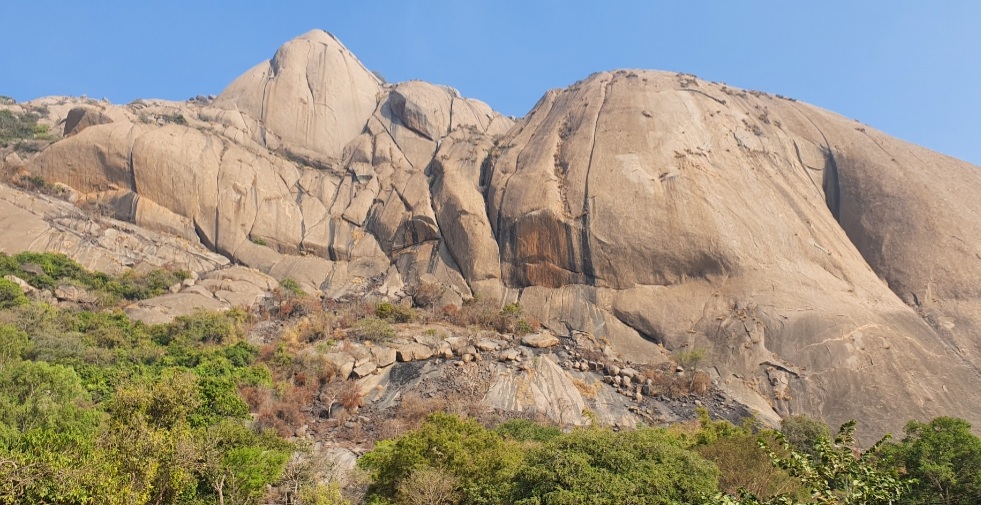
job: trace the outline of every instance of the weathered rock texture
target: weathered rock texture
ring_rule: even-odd
[[[26,251],[63,253],[73,258],[87,268],[112,274],[119,274],[129,268],[152,267],[168,267],[189,271],[195,275],[220,269],[229,264],[229,259],[204,249],[189,246],[186,241],[169,235],[146,231],[131,224],[111,219],[95,217],[66,202],[44,195],[29,194],[4,184],[0,184],[0,252],[15,253]]]
[[[290,277],[333,298],[367,293],[398,298],[426,286],[442,287],[440,304],[457,303],[476,294],[521,304],[554,332],[584,331],[605,339],[623,355],[661,360],[665,352],[699,348],[709,350],[705,364],[728,391],[769,416],[806,413],[837,423],[854,417],[873,427],[868,436],[900,428],[904,420],[946,414],[981,422],[981,297],[981,172],[978,167],[893,139],[873,129],[803,103],[663,72],[629,71],[596,74],[564,90],[551,91],[517,124],[451,89],[420,82],[383,85],[331,35],[314,31],[284,45],[271,60],[248,71],[213,101],[140,102],[121,107],[87,103],[95,119],[26,162],[32,172],[71,187],[84,199],[107,203],[119,218],[175,236],[280,279]],[[45,101],[52,123],[80,104]]]
[[[674,350],[706,348],[723,383],[748,404],[759,394],[781,415],[799,412],[817,414],[834,423],[855,417],[881,428],[896,429],[903,419],[954,413],[972,418],[978,404],[978,296],[981,204],[969,195],[981,186],[978,168],[896,140],[861,125],[805,104],[662,72],[599,73],[561,92],[550,93],[502,141],[487,194],[490,221],[500,242],[503,279],[508,286],[524,288],[520,300],[550,326],[565,324],[608,336],[615,347],[640,353],[648,340]],[[628,328],[611,326],[614,319]]]

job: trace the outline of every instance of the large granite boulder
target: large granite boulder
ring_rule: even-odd
[[[906,419],[951,414],[974,419],[979,403],[977,280],[981,279],[977,237],[981,235],[981,202],[971,194],[981,187],[979,168],[899,141],[857,123],[802,103],[668,73],[622,71],[595,75],[563,91],[549,93],[504,139],[487,193],[488,211],[501,251],[502,276],[507,286],[523,289],[519,300],[550,327],[566,325],[606,336],[622,354],[638,357],[659,344],[671,350],[708,349],[720,382],[748,404],[768,405],[780,415],[808,413],[837,424],[854,417],[882,429],[898,430]]]

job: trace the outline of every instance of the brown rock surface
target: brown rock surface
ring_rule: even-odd
[[[102,124],[112,123],[112,119],[99,110],[88,107],[77,107],[70,110],[65,120],[63,132],[63,137],[74,135],[91,126]]]
[[[407,343],[396,349],[397,355],[397,360],[400,362],[408,362],[421,360],[425,360],[433,356],[433,350],[425,345],[414,343]]]
[[[586,406],[584,399],[570,377],[549,357],[543,356],[535,359],[534,367],[529,368],[528,373],[516,373],[502,365],[498,365],[490,387],[482,402],[489,407],[507,411],[541,414],[559,424],[583,425],[589,422],[582,414]]]
[[[538,333],[534,334],[525,335],[520,339],[523,345],[535,348],[548,348],[559,344],[559,339],[555,336],[549,333]]]

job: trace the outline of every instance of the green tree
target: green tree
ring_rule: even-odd
[[[797,450],[805,453],[809,455],[815,455],[815,445],[818,440],[822,438],[831,439],[831,433],[830,428],[823,422],[804,415],[797,415],[795,416],[789,416],[781,420],[781,426],[780,430],[785,437],[787,442]]]
[[[132,484],[126,500],[133,504],[154,503],[173,503],[177,497],[193,492],[196,482],[192,474],[198,451],[193,441],[188,416],[198,405],[196,376],[188,373],[170,374],[152,385],[126,385],[117,391],[107,407],[110,416],[109,423],[100,443],[117,463],[119,472]]]
[[[964,505],[981,503],[981,440],[971,432],[971,425],[964,420],[950,417],[939,417],[927,423],[911,421],[905,427],[905,438],[898,444],[891,444],[886,453],[885,464],[897,469],[906,476],[914,479],[911,496],[915,503],[922,504]]]
[[[93,434],[99,423],[99,415],[91,406],[91,400],[73,369],[59,365],[42,362],[23,361],[0,369],[0,446],[13,449],[38,432],[59,433],[66,436]]]
[[[31,343],[26,333],[11,325],[0,323],[0,374],[5,366],[11,365],[19,361],[31,348]]]
[[[516,481],[515,503],[524,504],[601,504],[616,505],[628,503],[641,504],[660,504],[693,503],[702,496],[717,490],[719,472],[715,465],[685,448],[682,440],[662,430],[644,429],[617,432],[607,429],[589,428],[579,430],[550,440],[528,455],[526,465],[519,471]]]
[[[419,429],[396,439],[379,442],[374,449],[359,460],[359,466],[369,471],[374,480],[368,491],[368,498],[396,499],[399,489],[415,472],[426,468],[440,470],[459,483],[460,503],[469,504],[505,503],[509,501],[514,477],[522,460],[522,452],[516,443],[507,441],[497,434],[483,427],[473,419],[463,419],[454,415],[437,413],[429,416]]]
[[[42,362],[21,361],[10,363],[0,369],[0,504],[29,503],[90,503],[90,499],[112,479],[95,451],[93,443],[103,415],[94,407],[78,376],[71,368]]]
[[[215,495],[219,504],[232,503],[238,504],[255,503],[263,494],[267,486],[276,482],[280,478],[293,446],[270,434],[258,434],[244,425],[242,421],[228,419],[197,431],[195,438],[197,452],[196,471]]]

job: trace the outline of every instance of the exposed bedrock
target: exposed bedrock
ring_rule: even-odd
[[[564,90],[551,90],[517,123],[450,88],[417,82],[383,84],[331,35],[314,31],[284,45],[271,60],[248,71],[212,102],[141,102],[125,106],[87,105],[91,120],[26,163],[29,171],[74,188],[82,199],[109,203],[117,217],[182,238],[279,279],[290,277],[331,297],[368,294],[398,298],[427,283],[443,287],[441,304],[458,303],[477,294],[507,302],[520,300],[527,313],[555,331],[588,331],[633,360],[661,361],[669,353],[699,348],[709,351],[705,363],[724,388],[767,418],[806,412],[836,424],[853,417],[875,428],[867,436],[898,430],[907,419],[954,414],[979,424],[981,292],[981,174],[978,167],[896,140],[864,125],[803,103],[665,72],[623,71],[596,74]],[[53,115],[69,113],[70,105],[51,108]]]

